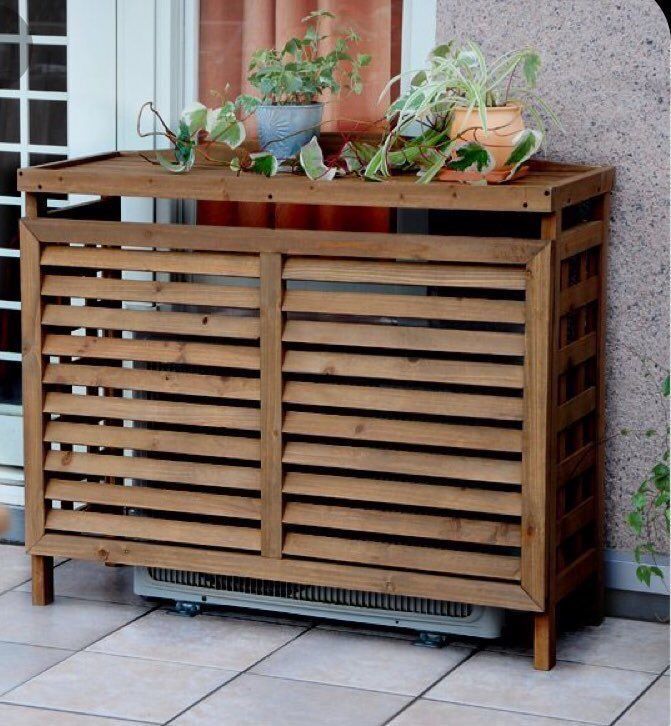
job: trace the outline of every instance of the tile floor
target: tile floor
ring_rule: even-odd
[[[608,618],[600,628],[585,628],[560,639],[558,665],[551,673],[534,672],[528,652],[509,650],[497,643],[461,642],[439,650],[412,647],[410,635],[397,632],[374,632],[328,624],[225,612],[180,619],[132,594],[132,570],[65,561],[56,568],[57,602],[44,609],[30,606],[28,558],[20,547],[0,545],[0,725],[5,726],[131,726],[141,724],[173,724],[177,726],[370,726],[567,726],[586,723],[625,726],[669,726],[669,626]]]

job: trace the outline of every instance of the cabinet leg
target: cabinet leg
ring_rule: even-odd
[[[556,608],[552,606],[548,612],[535,615],[534,624],[534,667],[538,670],[551,670],[554,666],[556,662]]]
[[[31,556],[32,574],[32,604],[38,606],[44,606],[53,602],[54,596],[54,587],[53,570],[54,562],[53,557],[47,556]]]

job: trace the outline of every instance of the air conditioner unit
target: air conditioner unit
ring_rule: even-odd
[[[135,569],[134,586],[136,594],[146,597],[166,599],[182,603],[205,604],[280,612],[319,618],[350,621],[375,625],[416,630],[423,633],[452,634],[485,638],[498,638],[501,634],[504,613],[502,609],[407,596],[366,592],[335,587],[305,585],[245,577],[218,575],[152,567],[139,567]]]

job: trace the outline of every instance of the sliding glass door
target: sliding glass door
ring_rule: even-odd
[[[67,157],[67,23],[66,0],[4,0],[0,5],[0,482],[22,478],[21,472],[9,468],[22,466],[21,423],[21,381],[18,222],[23,210],[23,199],[16,189],[16,171],[18,167],[58,160]],[[50,206],[62,205],[62,199],[51,199]]]

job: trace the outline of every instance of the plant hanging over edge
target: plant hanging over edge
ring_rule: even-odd
[[[232,101],[222,98],[221,107],[209,108],[200,102],[195,102],[184,108],[180,114],[178,132],[171,130],[151,101],[146,102],[140,109],[137,121],[137,132],[140,137],[165,137],[172,145],[172,159],[166,157],[163,150],[156,150],[154,159],[143,153],[140,155],[152,164],[159,164],[164,168],[174,173],[186,173],[192,169],[198,155],[208,162],[226,166],[237,172],[246,171],[272,176],[278,171],[278,160],[269,152],[250,153],[243,149],[230,161],[214,158],[209,153],[210,147],[216,143],[224,144],[233,150],[238,149],[245,140],[246,134],[243,121],[253,113],[260,101],[252,96],[243,94]],[[147,108],[162,127],[162,131],[141,131],[142,116]]]

